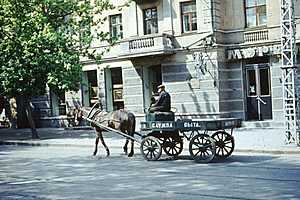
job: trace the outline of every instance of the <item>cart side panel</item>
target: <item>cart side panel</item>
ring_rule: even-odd
[[[214,131],[219,130],[236,128],[241,126],[241,119],[231,118],[225,119],[227,118],[223,119],[218,119],[192,120],[178,120],[176,123],[176,128],[180,130],[181,131],[186,131],[201,130]]]
[[[172,131],[176,130],[176,125],[174,121],[149,121],[145,122],[141,122],[141,130],[144,131],[150,130],[155,131]]]

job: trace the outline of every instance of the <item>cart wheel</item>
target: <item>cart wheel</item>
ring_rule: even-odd
[[[205,134],[197,134],[199,135],[195,135],[191,140],[189,144],[189,148],[190,154],[195,161],[199,163],[207,163],[211,161],[214,157],[216,152],[215,143],[214,141],[209,135]]]
[[[141,153],[146,160],[150,161],[154,161],[159,159],[162,153],[162,149],[158,139],[152,136],[148,136],[142,140],[140,148],[141,152]]]
[[[169,156],[176,156],[180,154],[182,152],[183,148],[183,142],[181,138],[179,137],[168,137],[164,139],[163,146],[164,152]]]
[[[234,149],[235,145],[233,136],[228,133],[224,131],[216,131],[212,136],[212,137],[215,141],[216,147],[216,156],[220,158],[224,158],[229,157],[232,153]]]

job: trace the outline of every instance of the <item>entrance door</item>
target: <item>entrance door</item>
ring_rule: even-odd
[[[98,91],[97,74],[97,70],[90,70],[92,71],[87,71],[88,86],[89,98],[89,106],[91,107],[96,103],[99,101],[98,98]]]
[[[246,77],[247,85],[246,83],[247,91],[247,120],[261,120],[272,119],[272,110],[271,93],[270,74],[270,70],[269,66],[265,64],[259,65],[252,65],[246,66]]]
[[[115,110],[122,109],[124,108],[123,91],[123,87],[122,68],[120,67],[116,68],[109,68],[105,69],[105,74],[106,94],[106,103],[107,111],[111,111]]]
[[[162,84],[162,80],[161,67],[160,65],[156,66],[146,67],[143,69],[143,74],[144,100],[144,108],[149,108],[150,104],[150,100],[152,96],[158,96],[158,94],[157,87]]]

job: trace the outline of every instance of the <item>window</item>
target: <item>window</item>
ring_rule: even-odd
[[[158,33],[158,26],[157,9],[155,8],[150,8],[143,10],[144,28],[144,33],[145,35],[150,34]]]
[[[181,13],[182,27],[182,31],[183,33],[186,32],[197,30],[197,23],[196,6],[196,2],[194,1],[190,1],[192,2],[185,2],[181,3]]]
[[[248,97],[255,96],[257,95],[256,80],[256,73],[254,69],[248,69],[247,72],[247,80],[248,78],[247,83],[248,83],[247,86],[248,84],[247,88],[248,92]]]
[[[260,75],[259,73],[260,79],[260,92],[261,94],[259,95],[270,95],[270,81],[269,68],[261,68],[259,71]]]
[[[245,0],[246,10],[246,23],[247,27],[252,27],[264,25],[267,23],[266,6],[266,0]]]
[[[121,39],[123,38],[123,34],[122,19],[122,15],[120,14],[116,15],[109,16],[111,17],[109,19],[110,23],[110,35],[112,39]]]

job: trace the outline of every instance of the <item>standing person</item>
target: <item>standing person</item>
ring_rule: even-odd
[[[0,95],[0,115],[2,113],[4,108],[5,108],[5,97],[2,95]]]
[[[163,85],[159,85],[158,88],[159,97],[157,101],[149,108],[149,112],[170,112],[171,106],[171,99],[170,94],[166,91],[165,90],[165,86]]]

